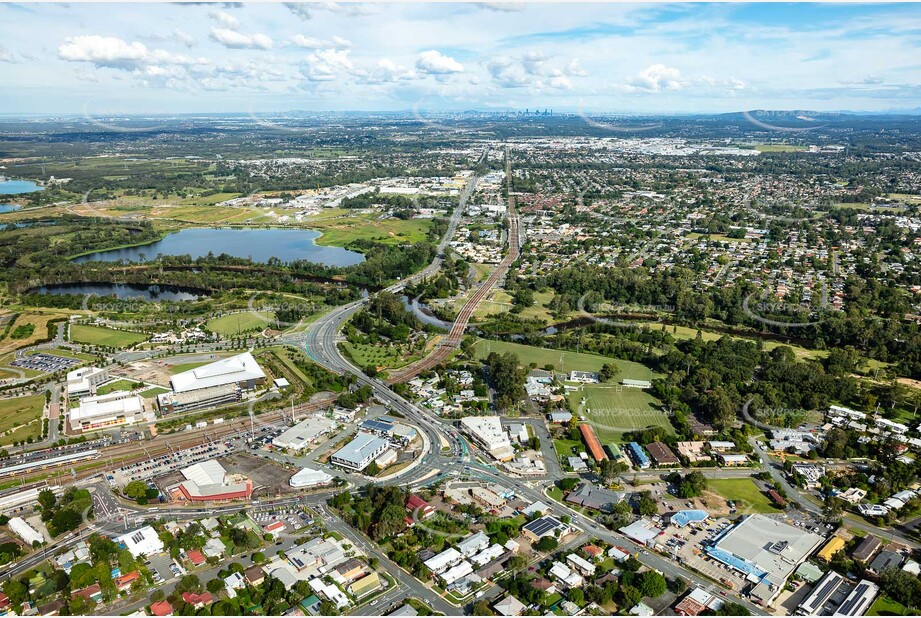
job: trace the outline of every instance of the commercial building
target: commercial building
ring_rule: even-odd
[[[141,556],[150,556],[164,551],[164,546],[155,529],[150,526],[145,526],[136,530],[117,537],[113,540],[118,544],[123,544],[125,548],[133,557],[137,558]]]
[[[172,376],[170,380],[171,388],[175,394],[219,386],[233,385],[243,390],[252,390],[257,386],[264,383],[266,378],[265,374],[251,353],[247,352],[235,356],[213,362]]]
[[[310,445],[316,442],[318,438],[331,432],[336,426],[335,421],[321,417],[310,417],[288,429],[272,440],[273,445],[280,448],[298,452],[302,451]]]
[[[718,596],[706,591],[702,588],[696,587],[681,600],[674,608],[676,615],[683,616],[697,616],[705,612],[718,610],[723,604],[723,600]]]
[[[108,368],[84,367],[68,372],[66,377],[67,383],[67,393],[69,398],[86,396],[95,394],[97,386],[109,379]]]
[[[598,487],[588,482],[584,482],[576,489],[572,491],[566,496],[565,501],[572,504],[604,512],[609,512],[613,510],[614,506],[624,499],[624,494]]]
[[[69,422],[72,430],[82,432],[107,427],[111,427],[135,423],[144,419],[144,399],[138,395],[133,395],[127,391],[114,391],[105,395],[86,397],[80,400],[78,407],[69,409]]]
[[[349,585],[348,592],[357,598],[362,597],[380,588],[382,586],[378,573],[375,571],[372,572]]]
[[[732,454],[727,453],[717,455],[720,464],[726,467],[744,466],[748,464],[748,459],[746,455],[742,454]]]
[[[487,452],[495,459],[499,461],[510,461],[514,456],[514,451],[507,434],[502,428],[500,418],[496,416],[479,416],[477,417],[465,417],[460,420],[461,430],[467,435],[471,437],[475,444]]]
[[[236,385],[227,384],[178,393],[172,392],[162,393],[157,396],[157,405],[161,414],[170,414],[180,412],[186,412],[239,402],[242,398],[242,392]]]
[[[809,594],[797,608],[796,614],[802,616],[826,615],[830,612],[823,612],[825,606],[845,581],[844,577],[834,571],[829,571],[825,575],[815,586]]]
[[[354,439],[333,454],[331,458],[331,463],[351,470],[362,471],[374,460],[384,453],[389,447],[388,441],[368,433],[358,432]]]
[[[782,589],[788,577],[823,542],[823,537],[762,515],[757,514],[745,517],[741,522],[724,532],[706,551],[710,556],[742,574],[753,585],[749,595],[756,602],[768,606]]]
[[[322,471],[305,467],[290,478],[289,481],[290,486],[296,488],[305,488],[323,486],[330,484],[333,480],[332,476]]]
[[[594,429],[591,425],[584,423],[578,426],[589,453],[595,461],[599,461],[609,460]]]
[[[678,458],[665,443],[656,441],[647,445],[646,449],[657,467],[672,467],[681,465],[680,461]]]
[[[228,475],[222,465],[215,460],[206,460],[180,470],[186,480],[178,484],[178,497],[195,502],[248,499],[252,496],[253,485],[250,479],[237,475]]]
[[[861,616],[867,612],[880,592],[879,586],[874,583],[867,580],[861,580],[832,616],[838,617]]]
[[[43,535],[35,529],[23,519],[19,517],[14,517],[9,519],[8,523],[9,529],[23,540],[26,544],[31,546],[36,542],[41,543],[45,542]]]

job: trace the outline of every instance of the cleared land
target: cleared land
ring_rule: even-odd
[[[373,366],[379,369],[392,369],[401,367],[420,358],[419,354],[415,353],[406,356],[400,348],[393,346],[379,346],[367,344],[354,344],[343,341],[342,346],[356,364],[362,367]]]
[[[102,327],[87,325],[79,325],[75,324],[70,326],[70,337],[72,341],[94,345],[98,345],[119,348],[130,346],[148,339],[148,335],[131,331],[120,331]]]
[[[242,312],[227,315],[216,318],[208,322],[206,326],[211,331],[219,335],[226,336],[234,336],[245,332],[260,331],[271,325],[274,319],[274,312]]]
[[[488,340],[478,340],[475,345],[477,357],[483,359],[492,351],[499,353],[511,352],[517,355],[522,364],[536,363],[538,368],[542,368],[548,365],[553,365],[554,370],[568,372],[572,370],[589,371],[598,371],[606,363],[615,363],[619,369],[617,380],[624,379],[650,380],[657,376],[648,368],[642,364],[588,353],[580,353],[525,345],[508,342]]]
[[[736,507],[741,514],[747,512],[762,513],[776,513],[780,511],[759,488],[752,479],[742,478],[740,479],[708,479],[708,489],[718,494],[727,500],[732,500],[736,502]]]

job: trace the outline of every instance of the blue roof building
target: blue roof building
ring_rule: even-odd
[[[639,444],[635,442],[630,442],[627,447],[631,458],[638,467],[642,469],[649,468],[651,465],[651,461]]]

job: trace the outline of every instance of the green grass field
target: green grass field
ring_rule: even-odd
[[[114,381],[97,388],[97,395],[102,395],[117,391],[130,391],[143,385],[142,384],[131,380],[123,379]]]
[[[784,144],[757,144],[754,148],[760,152],[770,153],[779,152],[799,152],[808,150],[808,147],[804,145]]]
[[[241,313],[235,313],[219,317],[212,320],[207,323],[207,329],[221,336],[233,336],[238,334],[255,330],[262,330],[269,326],[273,326],[274,312],[243,312]]]
[[[582,442],[565,439],[553,439],[554,446],[559,456],[566,457],[573,456],[577,456],[580,451],[585,450],[585,448]]]
[[[31,395],[7,399],[0,399],[0,435],[14,430],[11,435],[4,435],[0,440],[6,445],[16,440],[23,439],[28,435],[36,435],[41,433],[41,425],[38,421],[42,414],[45,399],[43,395]],[[26,428],[31,422],[32,426]]]
[[[154,387],[141,392],[140,391],[139,395],[144,398],[150,398],[162,393],[169,392],[168,389],[160,387]]]
[[[425,219],[412,219],[408,220],[394,219],[379,220],[376,214],[351,216],[337,219],[327,218],[314,219],[306,218],[303,222],[303,226],[323,233],[315,242],[318,246],[346,246],[357,240],[371,240],[385,244],[410,244],[423,241],[433,222]]]
[[[130,331],[120,331],[96,326],[75,324],[70,326],[70,337],[71,341],[88,344],[122,348],[144,341],[149,338],[148,335]]]
[[[910,615],[906,607],[885,595],[880,595],[871,606],[866,615],[871,616],[903,616]]]
[[[761,491],[752,479],[744,478],[736,479],[708,479],[708,488],[726,499],[735,501],[737,510],[742,513],[748,512],[759,513],[778,513],[780,509],[774,506],[770,499]]]
[[[589,384],[580,386],[579,390],[574,390],[569,393],[569,401],[574,412],[586,418],[595,429],[599,438],[603,443],[621,440],[624,433],[653,426],[662,427],[669,435],[673,434],[674,430],[668,418],[661,409],[661,402],[648,393],[640,389],[622,388],[619,393],[615,384]]]
[[[490,351],[501,353],[510,352],[515,353],[522,364],[526,365],[532,362],[536,363],[538,368],[542,368],[548,365],[553,365],[555,371],[563,371],[568,372],[572,370],[589,371],[597,371],[606,363],[615,363],[619,369],[617,380],[624,379],[650,380],[657,376],[650,369],[639,363],[612,358],[594,354],[570,352],[506,342],[487,340],[478,340],[475,345],[477,357],[481,359],[486,358]]]

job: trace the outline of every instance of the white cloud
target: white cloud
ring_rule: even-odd
[[[180,29],[176,29],[171,33],[170,38],[184,45],[189,48],[193,47],[197,45],[197,40],[191,35],[187,33]]]
[[[11,63],[15,63],[16,61],[13,55],[9,50],[2,46],[0,46],[0,62]]]
[[[68,38],[58,49],[58,56],[63,60],[89,62],[101,67],[122,68],[133,68],[146,61],[149,55],[149,51],[143,43],[136,42],[130,43],[115,37],[107,37],[96,35],[84,35]]]
[[[428,50],[419,54],[416,63],[416,68],[422,72],[435,75],[445,75],[455,73],[460,73],[464,71],[463,65],[451,57],[443,54],[436,50]]]
[[[288,2],[283,4],[291,13],[304,20],[311,20],[315,11],[323,11],[353,17],[374,14],[377,8],[370,4],[357,3],[315,2]]]
[[[676,68],[668,67],[662,64],[655,64],[649,66],[629,81],[629,85],[632,89],[650,92],[657,92],[665,90],[681,90],[685,85],[681,77],[680,71]]]
[[[352,47],[352,43],[348,40],[338,36],[334,36],[327,40],[301,35],[299,34],[292,37],[291,42],[300,47],[307,49],[348,49]]]
[[[391,83],[408,80],[418,79],[420,75],[412,69],[398,64],[389,59],[385,58],[377,61],[372,71],[361,75],[361,82],[369,84],[378,84]]]
[[[221,27],[229,29],[236,30],[240,25],[239,19],[223,11],[212,11],[208,15],[216,20]]]
[[[210,39],[227,47],[233,49],[271,49],[273,45],[272,39],[268,36],[264,34],[247,34],[241,33],[225,28],[212,28],[209,35]]]
[[[527,51],[521,60],[522,66],[527,73],[534,75],[538,75],[542,73],[543,67],[549,58],[541,52],[537,51]]]
[[[578,58],[574,58],[570,63],[566,69],[566,74],[571,76],[582,77],[588,76],[589,72],[582,67]]]
[[[499,12],[522,12],[526,7],[525,3],[519,2],[472,2],[473,5],[479,8]]]
[[[354,64],[349,57],[350,50],[321,49],[314,52],[307,58],[306,66],[302,72],[307,79],[314,82],[333,81],[341,74],[354,71]]]

